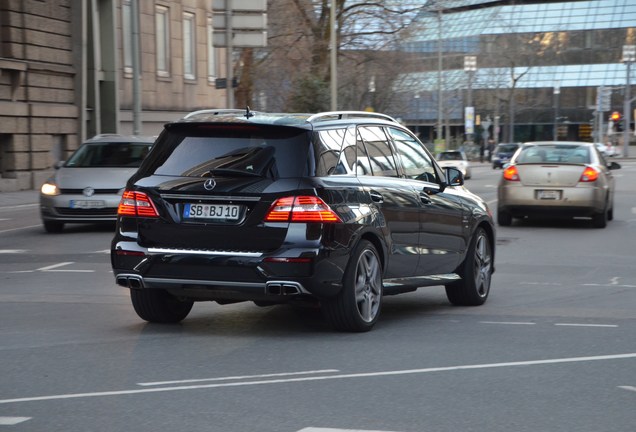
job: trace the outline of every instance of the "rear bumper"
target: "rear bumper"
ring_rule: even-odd
[[[348,250],[330,251],[326,253],[319,249],[281,250],[274,253],[223,251],[194,251],[147,249],[141,248],[135,243],[123,242],[116,245],[110,255],[117,284],[132,289],[163,289],[174,295],[198,300],[259,301],[285,301],[298,296],[329,297],[339,293],[348,255]]]
[[[572,187],[568,188],[550,187],[536,187],[503,186],[499,188],[498,199],[498,210],[507,212],[514,216],[547,215],[572,217],[577,216],[590,216],[601,213],[605,210],[607,204],[606,191],[599,187]],[[560,194],[560,199],[539,199],[538,190],[557,190]]]

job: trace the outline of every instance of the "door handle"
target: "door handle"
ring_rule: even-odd
[[[373,201],[377,203],[383,203],[383,196],[377,192],[373,191],[372,190],[369,194],[372,200]]]
[[[432,201],[430,197],[427,193],[423,192],[420,192],[419,196],[422,203],[425,204],[431,204]]]

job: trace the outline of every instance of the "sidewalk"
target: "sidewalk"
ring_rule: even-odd
[[[0,192],[0,207],[13,206],[29,204],[35,204],[39,202],[39,190],[26,190],[25,191],[9,192]]]

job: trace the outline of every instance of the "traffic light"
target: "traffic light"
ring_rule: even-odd
[[[616,123],[618,123],[621,119],[621,115],[619,112],[615,111],[610,115],[610,120]]]

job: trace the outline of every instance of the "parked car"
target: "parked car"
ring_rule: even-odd
[[[154,138],[109,134],[102,134],[86,141],[66,160],[55,165],[55,173],[40,188],[40,212],[45,231],[52,233],[60,233],[66,223],[77,223],[116,222],[117,211],[125,183],[136,170],[154,142]]]
[[[595,143],[595,145],[601,154],[606,157],[612,157],[617,156],[617,154],[616,147],[614,146],[610,143],[606,144],[602,143]]]
[[[451,150],[445,151],[439,153],[436,158],[439,164],[442,168],[451,167],[456,168],[461,171],[465,179],[470,179],[472,175],[471,174],[471,166],[469,161],[466,155],[463,151],[457,150]]]
[[[222,304],[249,300],[260,306],[307,300],[319,304],[328,322],[337,330],[370,331],[380,314],[383,296],[413,291],[424,286],[444,285],[449,302],[456,305],[481,305],[489,295],[495,252],[495,232],[491,214],[485,202],[464,188],[462,173],[455,168],[441,169],[428,151],[409,130],[387,115],[363,112],[318,113],[314,115],[260,113],[247,110],[205,110],[189,114],[183,120],[167,124],[148,157],[128,182],[119,207],[117,227],[111,246],[112,267],[116,283],[130,289],[132,305],[140,318],[152,322],[177,322],[183,320],[197,301],[215,301]]]
[[[493,169],[502,168],[508,163],[520,145],[519,143],[499,143],[496,147],[491,158],[492,166]]]
[[[606,227],[608,221],[613,219],[614,199],[614,177],[610,171],[621,168],[617,162],[607,163],[593,143],[550,141],[525,143],[512,159],[508,167],[504,171],[498,186],[497,218],[499,225],[506,226],[512,223],[513,218],[521,218],[529,216],[576,217],[590,217],[594,226],[600,228]]]

